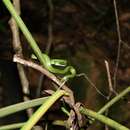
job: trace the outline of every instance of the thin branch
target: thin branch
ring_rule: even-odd
[[[22,57],[23,57],[22,50],[22,48],[19,35],[19,30],[17,25],[14,19],[12,17],[9,22],[13,37],[13,42],[12,42],[15,53],[21,56]],[[26,76],[23,66],[19,64],[17,64],[17,66],[21,82],[23,90],[24,93],[27,94],[29,93],[29,83]],[[13,0],[13,3],[15,8],[19,15],[20,15],[20,0]]]
[[[109,86],[108,84],[109,91],[108,98],[109,101],[112,95],[112,93],[115,93],[114,89],[113,89],[111,77],[110,73],[109,64],[107,60],[105,60],[106,71],[107,71],[108,82]],[[105,113],[105,116],[108,116],[109,112],[109,109],[107,109]],[[105,126],[105,130],[109,130],[109,128],[106,124]]]
[[[14,62],[19,62],[17,63],[23,64],[27,66],[31,67],[39,71],[45,75],[60,86],[61,84],[61,82],[52,74],[40,66],[32,62],[27,61],[20,58],[16,56],[14,56]],[[98,111],[98,113],[97,115],[96,113],[95,117],[91,115],[93,115],[93,113],[90,113],[92,114],[88,116],[91,116],[96,119],[98,119],[101,121],[102,121],[105,123],[107,123],[103,121],[103,120],[100,120],[98,117],[97,118],[98,114],[101,114],[104,112],[111,106],[116,102],[120,100],[118,99],[120,99],[128,93],[130,92],[130,87],[129,87],[123,91],[117,96],[114,98],[103,107],[103,108]],[[112,127],[116,127],[114,124]],[[124,128],[122,126],[119,128]],[[107,119],[109,118],[105,118],[105,120]],[[107,124],[109,125],[108,122]],[[64,85],[63,87],[65,87]],[[100,117],[102,116],[98,115],[100,116]],[[72,103],[71,104],[72,106]]]
[[[35,69],[39,71],[45,75],[59,86],[61,86],[62,84],[62,83],[58,78],[57,80],[56,76],[51,73],[43,68],[43,67],[32,62],[28,61],[25,60],[20,58],[21,57],[17,57],[16,54],[13,59],[14,62],[18,62],[19,63],[30,67]],[[73,93],[67,86],[64,85],[62,87],[63,90],[68,93],[68,96],[64,96],[63,98],[66,103],[72,108],[73,108],[75,103]],[[30,123],[31,121],[32,123],[31,119],[32,120],[35,118],[31,118],[28,122],[28,123],[27,126],[26,125],[26,123],[21,130],[25,129],[25,127],[27,127],[28,127],[29,124],[29,126],[30,127],[29,123],[30,124],[31,124],[31,126],[31,128],[33,124]],[[46,106],[45,103],[44,106]],[[61,90],[56,90],[59,91]]]
[[[50,51],[52,45],[53,39],[53,29],[52,25],[53,19],[53,5],[52,0],[47,0],[49,9],[49,16],[48,29],[48,43],[46,49],[46,51],[47,55]]]
[[[21,58],[16,55],[15,55],[13,59],[13,61],[24,65],[32,68],[39,71],[40,72],[46,76],[55,83],[59,86],[61,86],[63,83],[54,75],[47,70],[45,69],[41,66],[30,61],[25,60]],[[75,103],[73,93],[71,90],[72,89],[70,89],[65,85],[63,85],[62,88],[63,89],[68,93],[69,93],[69,98],[65,97],[67,99],[65,99],[67,103],[71,106],[73,106]]]
[[[52,45],[53,39],[53,29],[52,25],[53,19],[53,5],[52,0],[47,0],[49,9],[48,16],[49,17],[48,20],[49,18],[48,23],[48,40],[46,48],[45,53],[49,55]],[[42,86],[43,81],[45,77],[44,77],[43,73],[42,75],[40,75],[37,89],[36,94],[37,97],[39,97],[41,92]]]
[[[109,86],[108,84],[109,92],[108,100],[109,98],[110,100],[110,98],[112,94],[112,93],[117,94],[113,88],[112,83],[110,72],[109,65],[108,61],[105,60],[106,71],[107,71],[108,82]]]
[[[59,85],[62,83],[51,73],[45,69],[41,66],[37,64],[30,61],[25,60],[16,55],[14,55],[13,61],[24,65],[30,67],[39,71],[43,74],[47,76],[49,78],[54,82]]]
[[[120,26],[119,22],[119,18],[117,9],[117,5],[116,0],[113,0],[114,9],[116,21],[117,32],[118,38],[118,47],[117,54],[116,63],[114,75],[113,80],[114,78],[114,88],[116,88],[117,76],[118,69],[119,65],[120,58],[121,46],[122,41],[121,36]]]
[[[23,57],[22,48],[21,44],[20,39],[19,29],[13,17],[12,17],[9,22],[10,27],[12,32],[13,40],[13,42],[12,42],[15,53],[16,54],[21,55],[19,56]],[[20,79],[22,86],[23,93],[27,95],[28,93],[29,95],[29,83],[27,77],[25,73],[25,71],[22,65],[18,63],[17,66]],[[19,16],[21,12],[20,11],[20,0],[13,0],[13,4],[18,14]],[[32,109],[28,109],[27,112],[29,117],[31,115],[33,111]],[[24,102],[25,101],[29,100],[27,96],[22,97],[24,98]]]
[[[97,92],[98,93],[105,98],[108,99],[107,96],[104,95],[96,86],[89,78],[85,73],[81,73],[76,75],[78,77],[79,77],[83,76],[90,84],[93,88],[94,87]]]

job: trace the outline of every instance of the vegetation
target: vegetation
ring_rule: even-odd
[[[22,86],[22,90],[25,95],[23,95],[24,102],[23,102],[0,108],[0,118],[5,117],[20,111],[26,110],[29,119],[25,122],[17,122],[10,124],[6,123],[4,126],[0,126],[0,130],[7,130],[20,128],[22,130],[40,129],[40,128],[45,129],[51,129],[48,125],[48,120],[45,116],[51,111],[52,107],[56,103],[58,103],[58,108],[53,108],[56,109],[64,115],[63,119],[57,118],[59,119],[54,118],[51,122],[51,125],[55,125],[64,128],[75,130],[89,129],[97,120],[103,123],[106,129],[109,127],[113,129],[122,130],[130,130],[125,124],[123,125],[114,119],[109,118],[109,109],[119,101],[121,101],[130,91],[130,87],[125,87],[120,93],[116,92],[117,82],[117,76],[118,72],[121,49],[121,45],[123,42],[121,37],[118,14],[117,8],[117,4],[115,0],[113,0],[115,19],[116,17],[116,23],[118,39],[117,58],[116,57],[115,70],[113,76],[113,84],[112,82],[109,65],[107,60],[105,58],[105,63],[107,72],[108,86],[109,91],[107,95],[100,91],[98,87],[91,81],[85,73],[79,73],[78,70],[80,68],[67,64],[67,60],[61,58],[55,59],[50,58],[49,54],[51,50],[53,39],[53,32],[52,27],[53,17],[53,12],[54,8],[51,0],[48,0],[49,13],[48,28],[48,35],[49,37],[47,46],[45,52],[42,52],[40,48],[32,35],[29,30],[20,16],[20,0],[13,0],[13,3],[9,0],[2,0],[3,4],[2,6],[5,6],[11,15],[11,19],[9,23],[12,32],[13,42],[13,47],[15,54],[13,54],[13,62],[16,62]],[[68,86],[68,84],[72,85],[74,82],[74,86],[77,86],[78,82],[73,79],[79,79],[83,76],[88,82],[96,91],[98,95],[103,97],[107,101],[104,105],[100,104],[99,105],[94,102],[97,106],[94,111],[90,109],[86,106],[79,102],[76,102],[75,100],[77,96],[74,95],[72,90]],[[31,91],[28,84],[29,84],[27,76],[23,66],[27,66],[36,70],[41,73],[42,80],[46,80],[45,75],[49,80],[47,80],[47,87],[52,80],[53,84],[45,90],[45,96],[42,95],[42,89],[40,84],[37,91],[36,99],[32,99],[28,96],[31,95]],[[22,45],[20,39],[20,35],[22,36],[22,34],[26,38],[27,42],[31,49],[29,53],[29,59],[28,61],[28,56],[27,52],[22,52],[24,49],[24,45]],[[84,68],[90,71],[90,67],[94,64],[90,61],[88,66]],[[92,47],[93,52],[97,52],[94,45],[87,47],[91,50]],[[63,8],[66,10],[75,11],[73,6],[69,8]],[[35,63],[32,57],[40,62],[39,64]],[[45,118],[45,122],[42,126],[42,120],[44,116]],[[93,77],[97,74],[96,69],[92,75]],[[51,57],[57,56],[60,57],[62,56],[57,55],[55,50],[55,54]],[[39,108],[32,108],[41,105]],[[76,56],[81,55],[81,52]],[[80,83],[78,88],[81,88]],[[105,76],[102,75],[103,80]],[[60,4],[60,2],[54,4]],[[20,34],[20,30],[23,33]],[[82,58],[80,62],[83,62]],[[84,66],[82,63],[82,69]],[[36,128],[38,124],[39,128]],[[95,56],[97,60],[98,57]],[[29,60],[31,59],[33,62]],[[42,98],[38,98],[42,96]],[[113,107],[116,108],[116,106]]]

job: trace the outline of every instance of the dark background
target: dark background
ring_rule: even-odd
[[[117,30],[113,2],[112,0],[97,0],[99,1],[91,0],[68,0],[70,1],[62,0],[53,0],[53,18],[52,22],[53,36],[53,42],[50,53],[51,57],[60,57],[67,60],[77,69],[78,73],[86,73],[87,75],[96,86],[104,95],[108,95],[109,93],[107,75],[104,60],[108,60],[110,67],[110,72],[113,79],[117,55],[118,43]],[[11,42],[11,32],[8,23],[10,16],[8,12],[4,7],[5,6],[0,2],[0,105],[1,107],[18,102],[22,101],[22,94],[21,85],[19,80],[16,65],[12,61],[12,57],[14,53]],[[43,51],[44,52],[48,42],[48,37],[49,9],[48,2],[45,0],[21,0],[21,15],[27,26],[32,33],[34,37]],[[117,83],[115,91],[120,92],[128,86],[130,85],[130,40],[129,36],[130,32],[130,0],[117,0],[117,9],[118,9],[122,43],[121,46],[119,66],[117,76]],[[86,79],[82,77],[76,77],[68,83],[74,92],[75,97],[76,101],[80,101],[87,107],[93,110],[97,111],[108,101],[98,93],[94,87],[92,87]],[[130,110],[129,95],[123,99],[119,102],[115,104],[109,110],[108,116],[130,128]],[[37,72],[31,69],[27,69],[27,75],[30,82],[31,98],[35,98],[39,77],[42,76]],[[24,53],[25,57],[29,58],[32,51],[28,45],[25,39],[21,33],[21,39]],[[104,129],[104,126],[98,123],[96,123],[88,129],[92,130],[94,129],[99,130]],[[48,87],[48,80],[45,78],[42,84],[42,90]],[[24,120],[25,116],[22,112],[20,115],[14,116]],[[17,120],[12,118],[8,120],[10,124],[13,120],[15,121]],[[0,124],[4,122],[0,120]]]

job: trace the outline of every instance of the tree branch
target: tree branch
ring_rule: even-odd
[[[62,86],[62,90],[63,88],[68,94],[69,92],[69,98],[65,97],[66,98],[65,101],[72,107],[75,103],[73,93],[71,90],[72,89],[70,89],[65,85],[54,75],[45,69],[41,66],[30,61],[25,60],[21,58],[16,55],[14,55],[13,61],[24,65],[32,68],[39,71],[40,72],[46,76],[55,83],[59,86]]]

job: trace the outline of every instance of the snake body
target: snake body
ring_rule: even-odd
[[[62,79],[62,81],[66,81],[71,78],[75,77],[76,73],[76,71],[73,66],[67,66],[67,61],[62,59],[49,59],[51,58],[47,55],[43,53],[42,52],[42,56],[45,61],[44,67],[48,70],[53,73],[60,74],[67,74],[68,75],[65,75]],[[38,58],[34,55],[30,56],[34,59],[36,59]],[[64,69],[59,68],[61,69],[59,69],[55,67],[64,67]],[[69,74],[66,73],[71,73]]]
[[[53,73],[64,75],[62,79],[63,82],[66,81],[71,78],[75,77],[76,73],[76,71],[74,67],[72,66],[67,66],[67,61],[62,59],[52,59],[46,54],[41,52],[41,51],[36,42],[32,36],[30,32],[21,18],[15,10],[14,6],[13,5],[10,1],[11,0],[3,0],[3,2],[10,13],[14,19],[21,30],[23,34],[27,40],[29,44],[33,50],[38,60],[39,60],[43,67],[44,67],[49,71]],[[63,67],[61,70],[61,65]],[[59,66],[60,68],[58,68]]]

